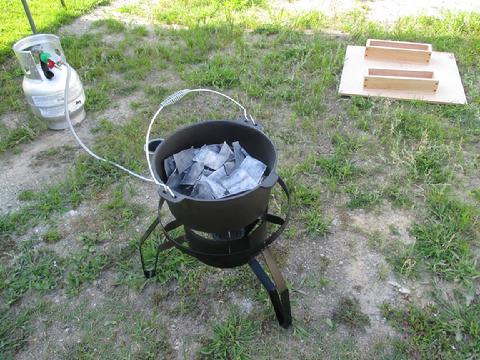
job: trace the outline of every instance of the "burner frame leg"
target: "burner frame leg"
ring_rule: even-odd
[[[158,260],[160,252],[168,249],[174,246],[173,242],[169,240],[158,245],[155,257],[155,261],[153,269],[146,269],[146,267],[142,249],[144,242],[148,239],[151,234],[160,223],[159,217],[155,217],[154,221],[150,225],[140,239],[139,244],[139,250],[141,262],[142,267],[145,278],[149,279],[156,276],[156,272],[158,263]],[[175,221],[167,225],[172,229],[181,226]]]
[[[267,248],[263,250],[262,254],[266,264],[272,276],[272,280],[267,274],[255,258],[250,261],[249,265],[259,280],[268,292],[271,301],[279,324],[284,328],[288,328],[292,323],[291,309],[289,296],[289,292],[284,279],[278,267],[271,254],[270,250]]]

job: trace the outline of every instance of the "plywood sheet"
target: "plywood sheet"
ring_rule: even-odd
[[[365,47],[361,46],[348,46],[347,49],[339,89],[341,95],[352,95],[385,97],[399,99],[421,100],[434,103],[457,104],[466,104],[467,102],[454,54],[443,52],[432,52],[431,61],[427,64],[418,64],[410,62],[406,62],[365,58]],[[439,83],[436,93],[418,91],[383,89],[370,89],[364,88],[364,77],[368,68],[394,69],[420,71],[432,71]]]

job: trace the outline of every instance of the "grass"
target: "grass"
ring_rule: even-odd
[[[65,278],[66,292],[70,295],[78,295],[83,284],[97,279],[103,269],[111,263],[112,259],[105,252],[98,249],[98,246],[103,239],[97,234],[90,234],[88,233],[81,236],[79,240],[82,246],[81,250],[70,255],[65,262],[65,268],[66,274]]]
[[[401,310],[395,309],[385,303],[383,307],[384,316],[390,321],[396,325],[399,330],[404,331],[408,334],[406,351],[411,356],[418,358],[429,358],[462,359],[479,357],[480,351],[480,330],[478,320],[480,316],[480,304],[472,303],[466,306],[458,303],[453,304],[433,305],[420,308],[411,305]]]
[[[138,310],[135,303],[121,298],[115,297],[95,307],[90,305],[90,299],[86,299],[77,305],[70,304],[64,309],[59,308],[52,316],[59,321],[74,321],[76,327],[80,330],[81,336],[78,341],[68,344],[62,352],[62,357],[86,359],[93,358],[132,358],[147,359],[170,358],[173,350],[168,341],[170,334],[157,313],[150,315]],[[119,341],[118,337],[124,337],[130,340],[129,342]]]
[[[47,230],[43,236],[43,240],[47,243],[54,243],[59,241],[62,239],[62,235],[58,229],[59,228],[55,227],[52,226]]]
[[[425,222],[415,224],[412,229],[412,235],[416,237],[415,250],[423,258],[434,273],[449,280],[470,283],[480,275],[475,257],[469,243],[475,239],[474,227],[478,224],[478,209],[458,200],[446,189],[434,189],[427,196],[428,216]]]
[[[94,192],[112,182],[116,177],[115,172],[112,173],[111,168],[84,155],[79,157],[75,165],[68,173],[65,180],[57,184],[46,186],[45,188],[35,192],[31,191],[21,193],[20,198],[29,200],[28,204],[17,211],[0,216],[0,235],[5,236],[21,233],[38,224],[42,221],[48,220],[52,215],[66,211],[76,207],[85,199],[94,197]]]
[[[334,311],[332,316],[332,320],[339,324],[343,324],[344,325],[351,330],[364,330],[366,326],[370,326],[370,319],[367,315],[362,312],[359,302],[356,298],[344,297],[339,302],[337,307]]]
[[[203,358],[220,360],[233,359],[248,359],[250,351],[249,348],[249,344],[253,341],[258,330],[256,324],[252,320],[246,319],[235,313],[229,315],[227,319],[216,325],[213,330],[213,336],[207,340],[205,345],[201,348],[200,353]]]
[[[477,60],[480,17],[476,14],[445,14],[445,21],[423,16],[403,19],[388,27],[369,21],[363,9],[331,18],[317,12],[272,11],[267,1],[219,0],[160,1],[151,8],[133,4],[120,8],[122,14],[139,16],[153,24],[178,24],[176,28],[133,26],[108,18],[93,22],[94,31],[61,37],[68,60],[78,70],[88,95],[86,107],[94,125],[94,151],[137,172],[145,173],[142,145],[147,120],[165,96],[181,87],[212,87],[228,93],[250,108],[279,149],[279,171],[291,189],[293,200],[292,225],[279,244],[287,267],[302,285],[307,267],[296,261],[295,240],[310,249],[301,260],[307,262],[320,251],[328,255],[312,271],[321,275],[291,294],[296,324],[291,336],[273,326],[274,319],[266,294],[249,271],[219,272],[174,249],[161,253],[156,279],[144,280],[137,256],[132,255],[147,213],[134,203],[144,194],[134,194],[132,183],[111,167],[79,155],[63,180],[19,193],[20,209],[0,216],[2,249],[0,297],[10,304],[0,324],[0,356],[15,356],[36,333],[31,321],[44,324],[47,332],[55,321],[76,331],[75,341],[60,349],[58,343],[50,344],[58,357],[89,358],[169,358],[177,356],[225,359],[250,358],[388,358],[475,358],[478,354],[478,295],[460,301],[431,299],[432,306],[422,307],[414,299],[404,307],[401,298],[395,307],[385,308],[385,314],[401,335],[391,343],[371,344],[371,352],[361,353],[356,343],[358,334],[376,320],[364,314],[357,299],[346,296],[329,261],[331,253],[311,244],[324,235],[326,245],[339,231],[365,236],[345,229],[355,209],[383,211],[388,200],[399,217],[405,212],[415,218],[410,230],[415,244],[402,245],[398,230],[367,234],[369,250],[385,257],[389,264],[378,271],[382,282],[390,278],[392,268],[400,281],[407,277],[414,281],[438,277],[468,295],[477,284],[478,200],[476,144],[480,133]],[[360,98],[339,99],[335,96],[346,44],[360,44],[370,37],[432,42],[435,49],[455,52],[470,104],[464,107]],[[20,115],[25,107],[20,87],[21,73],[14,64],[5,64],[0,76],[0,114],[11,113],[20,120],[17,127],[0,127],[0,151],[20,151],[22,142],[33,141],[44,129],[36,119]],[[218,119],[231,111],[214,102],[203,114],[196,101],[173,106],[153,131],[163,136],[181,125],[214,115]],[[45,248],[60,249],[67,238],[61,214],[83,204],[94,210],[95,220],[89,214],[74,230],[76,249],[61,258]],[[43,315],[23,307],[26,301],[64,292],[70,295],[42,321]],[[95,299],[98,308],[92,308],[85,289],[102,276],[107,280],[102,299]],[[324,296],[340,298],[328,324],[317,299]],[[41,154],[35,161],[60,161],[75,154],[53,149]],[[253,309],[247,315],[224,305],[245,299],[253,302]],[[151,266],[160,234],[145,244],[146,260]],[[44,240],[31,248],[22,247],[21,237],[33,235]],[[115,118],[121,101],[130,101],[128,119]],[[186,342],[175,350],[167,329],[173,329]],[[198,323],[204,323],[201,345],[184,334],[195,336]],[[328,28],[348,32],[344,37],[332,37],[321,32]],[[336,325],[345,324],[352,339],[345,340]],[[190,342],[200,348],[197,354],[188,353]],[[301,315],[304,308],[321,310]],[[357,257],[353,246],[348,256]],[[364,341],[372,341],[367,330]]]
[[[44,312],[46,307],[45,304],[36,304],[35,306],[29,307],[15,311],[11,310],[0,310],[0,353],[4,359],[8,359],[13,358],[14,354],[26,344],[30,335],[33,331],[32,321]]]
[[[10,129],[6,127],[2,124],[0,124],[0,153],[1,153],[16,146],[17,144],[35,139],[39,134],[46,130],[46,124],[42,121],[35,117],[30,114],[25,124],[21,124],[17,127]]]
[[[381,204],[381,193],[378,191],[373,191],[363,190],[355,185],[351,185],[347,187],[346,191],[350,196],[350,200],[347,204],[347,208],[352,209],[362,208],[366,209],[370,209],[377,205]]]
[[[66,8],[63,8],[60,2],[52,3],[48,4],[37,0],[33,0],[28,3],[33,18],[36,26],[39,33],[49,33],[54,32],[62,25],[70,21],[100,4],[106,4],[106,1],[92,0],[78,0],[66,2]],[[14,42],[32,33],[21,3],[11,2],[7,0],[1,0],[2,8],[9,10],[3,12],[0,16],[0,32],[2,35],[0,38],[0,62],[3,62],[7,56],[11,56],[10,49]]]
[[[329,221],[322,216],[321,211],[317,209],[314,209],[307,212],[305,216],[306,224],[306,228],[309,233],[317,235],[325,236],[330,233],[329,229],[331,221]]]
[[[54,252],[45,249],[33,250],[33,242],[24,242],[20,248],[20,255],[11,268],[5,270],[5,275],[1,280],[0,289],[3,289],[2,294],[7,304],[11,305],[20,298],[23,294],[29,290],[36,290],[45,292],[56,288],[61,284],[62,273],[61,262]]]

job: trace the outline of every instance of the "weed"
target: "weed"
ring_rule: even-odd
[[[74,321],[80,332],[81,336],[79,340],[68,344],[61,354],[61,358],[88,359],[118,359],[122,358],[141,359],[170,359],[173,355],[173,350],[168,342],[169,334],[160,317],[155,311],[147,313],[140,311],[134,303],[124,298],[115,297],[106,299],[92,307],[90,298],[77,305],[67,304],[58,309],[55,316],[64,322]],[[131,341],[118,341],[117,333],[122,334]]]
[[[382,307],[384,316],[396,326],[407,333],[407,349],[410,355],[423,358],[433,358],[464,359],[477,357],[480,353],[480,303],[476,302],[468,305],[458,303],[451,305],[431,305],[421,308],[410,305],[402,309],[396,310],[386,303]]]
[[[10,309],[8,310],[0,310],[0,357],[8,359],[13,357],[13,355],[23,347],[28,340],[31,331],[31,327],[30,323],[35,313],[33,309],[24,309],[17,312]]]
[[[474,222],[478,221],[478,213],[474,208],[455,199],[447,189],[433,189],[427,196],[428,216],[425,222],[416,224],[412,227],[411,234],[416,238],[415,249],[424,259],[434,273],[449,280],[454,280],[468,283],[480,275],[476,265],[475,257],[468,242],[472,239]]]
[[[91,251],[91,247],[77,253],[75,253],[68,258],[66,266],[67,267],[66,282],[66,289],[68,294],[73,295],[77,295],[79,292],[82,285],[86,282],[95,280],[109,262],[108,257],[104,254],[99,254]]]
[[[389,200],[393,207],[402,208],[407,208],[413,206],[413,201],[405,190],[401,187],[397,185],[390,185],[385,187],[382,191],[382,195],[388,200]]]
[[[200,67],[187,75],[186,77],[189,82],[195,85],[206,86],[222,89],[229,89],[239,84],[240,82],[238,70],[234,65],[223,57],[218,56],[209,61],[207,64]]]
[[[479,204],[480,202],[480,189],[476,189],[471,191],[472,196]]]
[[[370,209],[377,205],[381,204],[381,194],[377,191],[363,191],[357,185],[352,185],[347,187],[346,191],[350,196],[350,200],[347,204],[347,208],[352,209],[362,208],[366,209]]]
[[[24,123],[22,123],[15,128],[9,129],[0,124],[0,153],[1,153],[13,147],[22,142],[31,141],[35,138],[41,133],[45,131],[47,127],[45,121],[42,121],[32,115],[28,115],[28,120]]]
[[[103,19],[97,20],[92,23],[92,27],[96,28],[101,27],[105,27],[107,33],[119,33],[123,32],[127,29],[126,28],[124,23],[115,19],[109,18],[111,19]]]
[[[101,215],[103,220],[108,228],[122,230],[127,228],[133,220],[145,212],[145,207],[139,204],[128,201],[125,197],[125,184],[120,183],[113,192],[111,196],[111,200],[101,206]]]
[[[248,359],[250,351],[249,347],[249,343],[254,340],[255,335],[258,331],[256,323],[251,320],[240,317],[237,313],[233,313],[228,316],[228,318],[214,327],[212,338],[208,340],[206,344],[201,348],[200,353],[204,357],[210,359]]]
[[[295,206],[311,207],[319,204],[321,192],[319,188],[314,188],[305,186],[301,183],[299,183],[294,186],[293,191],[293,202]]]
[[[338,155],[334,155],[327,158],[326,157],[317,159],[317,164],[323,169],[328,177],[335,183],[342,183],[351,178],[358,171],[354,165],[350,160],[346,159],[342,156]]]
[[[351,330],[364,330],[365,327],[370,325],[370,320],[368,316],[362,312],[359,302],[356,298],[343,297],[340,301],[337,307],[333,313],[332,318],[335,322],[340,323],[346,326]]]
[[[414,180],[423,180],[429,183],[434,184],[444,183],[450,179],[452,174],[451,173],[446,166],[450,157],[447,145],[440,145],[434,142],[430,141],[427,135],[424,135],[418,145],[412,151],[404,150],[405,158],[409,171],[410,177]]]
[[[31,201],[35,199],[35,193],[33,190],[27,189],[28,190],[23,190],[18,194],[17,199],[20,201]]]
[[[308,211],[305,215],[306,225],[307,231],[312,234],[323,236],[326,236],[330,232],[329,228],[331,223],[331,221],[325,219],[322,215],[322,211],[317,209],[313,209]]]
[[[47,243],[53,243],[57,242],[62,239],[62,235],[58,229],[57,227],[53,226],[49,228],[46,231],[43,236],[43,240]]]
[[[46,162],[51,166],[55,166],[59,162],[71,162],[74,157],[74,154],[77,149],[73,146],[67,145],[62,145],[64,146],[53,147],[43,151],[41,151],[37,154],[35,156],[33,163],[35,165],[39,165]]]
[[[0,288],[3,288],[7,303],[11,304],[18,300],[25,292],[31,289],[45,291],[55,289],[60,285],[61,277],[63,272],[61,262],[52,251],[42,249],[34,250],[33,245],[33,241],[28,241],[20,245],[20,253],[12,267],[6,270],[6,275]]]
[[[106,90],[99,87],[95,87],[91,88],[87,88],[85,91],[86,95],[86,99],[85,108],[91,111],[100,111],[106,109],[110,103],[110,99],[108,95]]]

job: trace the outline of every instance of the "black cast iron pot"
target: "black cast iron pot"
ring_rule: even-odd
[[[226,198],[210,200],[198,199],[175,192],[173,197],[165,188],[160,188],[159,194],[166,201],[173,216],[186,227],[195,230],[210,233],[223,233],[234,230],[240,230],[262,216],[266,211],[271,190],[278,180],[276,172],[277,155],[274,145],[270,140],[260,129],[258,125],[242,119],[243,120],[219,121],[207,121],[201,122],[181,128],[162,141],[155,151],[152,158],[152,168],[156,178],[166,184],[167,178],[164,168],[164,160],[170,156],[185,149],[192,147],[199,148],[205,144],[214,144],[226,142],[230,145],[236,141],[252,156],[263,162],[267,167],[264,180],[254,189]]]

